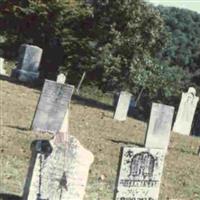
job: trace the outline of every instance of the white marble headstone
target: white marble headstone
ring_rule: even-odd
[[[171,131],[172,124],[174,112],[174,107],[166,105],[155,103],[153,103],[152,106],[150,118],[147,133],[146,131],[145,147],[148,148],[154,148],[163,149],[167,150],[169,144]]]
[[[35,161],[32,165],[34,165],[31,172],[29,171],[26,182],[24,190],[23,200],[73,200],[83,200],[88,177],[89,169],[94,159],[94,157],[92,153],[84,148],[76,138],[70,135],[69,140],[67,147],[64,143],[61,144],[59,138],[51,142],[51,146],[52,150],[51,153],[47,153],[43,152],[37,153]],[[59,133],[55,136],[58,137]],[[44,151],[46,149],[43,147]]]
[[[184,135],[190,135],[192,124],[194,116],[198,101],[199,101],[199,97],[196,96],[196,92],[195,88],[191,87],[190,87],[187,93],[182,93],[182,98],[180,103],[179,108],[176,119],[174,124],[173,131]]]
[[[66,80],[66,76],[62,73],[58,75],[57,78],[56,82],[59,83],[64,84]]]
[[[2,75],[6,75],[6,72],[4,68],[4,59],[2,58],[0,58],[0,74]]]
[[[163,150],[159,149],[151,149],[131,147],[123,147],[123,149],[119,174],[116,194],[115,195],[115,200],[158,200],[162,173],[163,171],[164,160],[165,154]]]
[[[125,121],[127,117],[128,112],[131,99],[131,96],[133,96],[129,93],[124,91],[123,90],[120,94],[116,108],[114,116],[114,119],[120,121]]]

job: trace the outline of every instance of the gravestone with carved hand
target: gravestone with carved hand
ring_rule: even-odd
[[[123,147],[122,154],[121,163],[117,183],[117,189],[115,195],[115,200],[159,200],[159,192],[164,161],[165,154],[163,150],[159,149],[152,149],[132,147]]]
[[[175,122],[173,127],[173,131],[184,135],[190,135],[192,124],[198,101],[199,101],[199,97],[196,96],[196,92],[195,88],[191,87],[190,87],[187,93],[182,93],[182,98],[180,103],[179,108]]]
[[[40,96],[38,104],[36,110],[32,125],[32,129],[36,131],[48,132],[56,134],[60,130],[64,120],[68,114],[69,105],[74,89],[74,85],[56,83],[55,81],[45,80],[45,81],[42,92]]]

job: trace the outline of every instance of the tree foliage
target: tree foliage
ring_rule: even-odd
[[[171,35],[171,39],[166,47],[159,56],[159,60],[168,60],[170,65],[176,65],[183,69],[186,72],[189,79],[188,85],[196,85],[200,88],[200,36],[199,38],[200,32],[200,14],[189,10],[181,9],[173,7],[164,7],[160,6],[159,9],[162,16],[165,22],[166,29]]]
[[[128,0],[98,0],[85,2],[85,0],[40,0],[36,1],[32,0],[17,0],[13,1],[7,0],[2,0],[0,8],[0,19],[1,33],[19,44],[27,41],[43,48],[45,61],[42,69],[47,72],[51,71],[58,62],[63,67],[59,68],[68,75],[68,80],[74,83],[83,71],[86,71],[90,79],[94,79],[95,84],[104,91],[111,90],[121,90],[126,89],[136,94],[142,87],[150,95],[157,95],[158,92],[164,96],[170,95],[180,86],[179,83],[182,77],[182,72],[175,67],[170,67],[163,62],[159,63],[154,57],[163,47],[167,39],[167,35],[164,29],[164,23],[159,13],[153,7],[142,0],[136,0],[132,1]]]

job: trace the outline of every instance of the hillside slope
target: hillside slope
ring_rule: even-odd
[[[124,122],[117,122],[112,119],[113,112],[107,110],[103,110],[97,107],[90,107],[82,102],[73,100],[71,105],[70,126],[70,132],[79,139],[82,144],[94,154],[95,160],[91,168],[88,183],[85,200],[112,200],[119,158],[120,147],[125,144],[131,144],[135,146],[142,145],[144,140],[144,135],[146,124],[131,118]],[[40,92],[39,90],[33,89],[20,85],[15,84],[5,80],[0,80],[1,117],[0,115],[1,125],[0,155],[1,163],[0,193],[5,193],[21,195],[22,193],[30,157],[30,145],[33,140],[41,138],[50,138],[51,136],[47,134],[41,134],[35,133],[29,130]],[[200,157],[196,156],[197,149],[200,144],[200,138],[182,136],[180,135],[172,134],[169,150],[166,159],[160,194],[160,200],[171,199],[196,200],[200,200]]]

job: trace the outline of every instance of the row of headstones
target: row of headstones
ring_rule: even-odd
[[[20,46],[19,51],[18,59],[17,63],[16,68],[12,70],[11,76],[16,78],[20,81],[27,82],[32,82],[36,81],[39,77],[39,68],[42,56],[43,51],[42,49],[38,47],[33,45],[24,44]],[[7,75],[4,66],[4,59],[2,58],[0,58],[0,75]]]
[[[57,83],[46,79],[43,88],[36,110],[32,125],[32,129],[36,131],[49,132],[55,134],[54,139],[50,141],[39,141],[34,149],[24,191],[24,200],[43,199],[47,199],[52,200],[57,199],[78,200],[82,200],[84,195],[87,181],[89,168],[93,161],[94,157],[92,153],[83,148],[76,138],[70,135],[68,130],[69,106],[74,87],[73,85],[64,84],[64,78],[62,75],[57,78]],[[172,120],[173,118],[174,108],[160,104],[153,104],[148,130],[146,134],[145,147],[139,148],[128,146],[123,147],[121,162],[117,182],[117,186],[115,196],[115,200],[128,199],[158,199],[160,185],[165,155],[169,144]]]
[[[137,148],[128,146],[122,147],[122,154],[120,168],[118,175],[117,184],[117,190],[115,194],[115,200],[127,200],[131,199],[138,200],[140,199],[145,200],[145,199],[158,200],[161,180],[163,169],[164,164],[165,156],[168,150],[168,146],[170,141],[170,136],[174,113],[174,107],[161,104],[153,103],[152,106],[148,128],[146,132],[145,140],[144,144],[144,148]],[[188,93],[183,93],[182,98],[176,120],[173,129],[175,132],[179,132],[183,134],[190,134],[191,126],[196,107],[199,99],[196,95],[196,92],[194,88],[189,88]],[[131,94],[126,92],[122,92],[119,98],[115,113],[114,118],[121,121],[125,121],[128,110],[131,98]]]
[[[50,132],[55,135],[53,140],[49,141],[41,141],[37,142],[36,147],[33,152],[32,158],[24,190],[24,200],[43,199],[53,200],[58,199],[79,200],[83,199],[88,175],[89,168],[94,158],[92,153],[83,148],[76,138],[70,135],[68,129],[69,107],[72,94],[75,86],[69,85],[65,85],[65,78],[62,74],[57,77],[57,82],[46,80],[38,103],[32,125],[33,130],[45,132]],[[115,199],[119,200],[134,199],[158,199],[160,183],[162,173],[165,154],[167,150],[169,142],[174,109],[173,107],[160,104],[153,104],[144,148],[128,147],[123,147],[122,156]],[[22,81],[35,80],[39,75],[38,69],[41,56],[43,50],[25,45],[20,48],[20,58],[16,69],[12,73]],[[115,113],[115,118],[126,117],[128,109],[130,94],[123,101],[123,94],[119,99],[117,109]],[[192,104],[195,96],[194,92],[190,91],[191,95],[184,100],[184,105],[180,109],[186,107],[189,112],[190,107],[185,104],[189,103]],[[181,113],[180,116],[187,120],[190,116]]]
[[[191,87],[190,87],[187,93],[182,93],[182,96],[177,115],[173,128],[173,131],[184,135],[190,135],[191,130],[194,116],[198,101],[199,101],[199,97],[196,96],[196,92],[195,88]],[[116,108],[115,114],[114,115],[114,119],[121,121],[127,120],[126,119],[127,115],[130,104],[131,98],[132,95],[130,93],[126,92],[121,92],[119,98]]]

